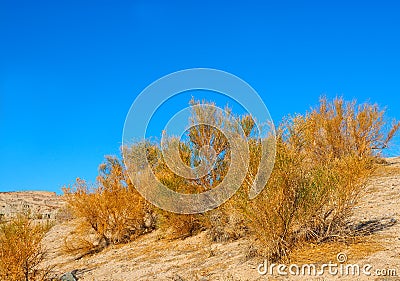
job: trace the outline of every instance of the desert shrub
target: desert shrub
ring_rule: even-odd
[[[40,266],[40,263],[44,260],[46,252],[41,242],[44,236],[49,229],[49,225],[36,223],[26,215],[21,214],[7,222],[0,223],[0,279],[5,281],[40,280],[50,280],[51,268],[45,268]]]
[[[183,239],[197,234],[207,229],[208,223],[208,218],[203,214],[193,214],[195,215],[187,214],[178,214],[165,211],[160,211],[161,217],[159,224],[162,230],[167,234],[167,238],[174,239]]]
[[[246,211],[250,202],[249,196],[250,190],[253,186],[254,182],[259,171],[262,152],[261,140],[255,133],[257,129],[254,121],[250,115],[241,116],[240,122],[246,135],[249,151],[249,163],[246,175],[242,184],[235,194],[226,202],[214,210],[209,211],[210,223],[209,237],[214,241],[225,241],[238,239],[250,234],[250,229],[246,221]],[[271,149],[270,154],[274,153],[275,149]]]
[[[307,114],[287,118],[281,125],[277,134],[277,152],[274,169],[266,187],[260,195],[250,202],[239,201],[234,207],[242,210],[242,214],[246,217],[245,223],[255,236],[260,252],[272,260],[289,259],[291,250],[296,245],[306,240],[322,241],[342,234],[345,230],[347,220],[367,178],[374,169],[374,160],[379,154],[379,150],[385,148],[399,127],[399,123],[393,123],[392,127],[385,131],[384,112],[375,105],[365,104],[358,106],[353,102],[345,102],[340,98],[330,101],[322,98],[319,106]]]
[[[221,128],[227,131],[236,133],[238,129],[237,125],[241,123],[245,135],[249,137],[255,124],[252,118],[248,116],[239,117],[233,116],[229,107],[222,111],[217,110],[214,103],[191,100],[192,110],[189,121],[190,125],[183,139],[165,136],[166,141],[161,144],[149,142],[135,145],[146,145],[147,153],[147,159],[156,178],[165,186],[172,190],[182,193],[198,193],[210,190],[221,183],[229,169],[230,159],[230,145]],[[235,238],[239,236],[239,231],[234,230],[238,222],[232,212],[228,213],[222,206],[216,210],[212,210],[203,214],[178,214],[159,210],[160,218],[159,224],[164,230],[168,229],[171,233],[171,237],[187,237],[206,229],[214,229],[211,235],[213,240],[227,240],[222,236]],[[180,159],[173,159],[173,164],[180,160],[190,168],[202,166],[211,168],[196,178],[192,178],[176,175],[168,166],[162,152],[172,148],[178,149]],[[129,162],[130,157],[134,157],[134,146],[125,149],[125,158]],[[144,177],[139,180],[146,182],[146,178]],[[214,152],[214,157],[209,153],[210,151]]]
[[[67,202],[75,216],[82,219],[81,230],[92,230],[97,237],[97,242],[81,239],[69,244],[81,245],[83,249],[99,249],[111,243],[122,243],[155,228],[155,212],[158,225],[165,230],[172,230],[172,238],[185,238],[208,228],[210,238],[214,241],[224,241],[238,238],[251,234],[255,239],[254,249],[272,260],[289,259],[291,251],[297,244],[310,240],[319,242],[346,234],[347,221],[368,177],[374,169],[377,158],[393,137],[400,127],[400,123],[393,122],[389,127],[382,111],[377,105],[367,104],[358,105],[354,102],[345,102],[341,97],[330,101],[322,97],[319,105],[306,114],[287,117],[279,126],[276,137],[276,153],[275,166],[264,190],[254,200],[249,200],[249,195],[260,166],[262,143],[270,143],[271,135],[259,136],[252,116],[233,116],[229,108],[223,112],[212,109],[214,104],[192,100],[191,125],[183,139],[168,137],[164,143],[155,143],[146,140],[128,147],[123,147],[124,159],[130,172],[140,170],[129,163],[137,163],[138,152],[145,148],[147,153],[147,161],[142,165],[150,164],[151,170],[147,169],[142,173],[135,173],[135,180],[150,188],[149,172],[153,173],[160,182],[172,190],[182,193],[200,193],[217,187],[224,179],[231,163],[231,146],[220,128],[236,134],[240,123],[248,144],[249,166],[243,182],[233,197],[217,208],[201,214],[177,214],[153,208],[136,191],[123,166],[117,158],[109,156],[101,166],[97,186],[90,189],[84,181],[78,180],[74,188],[65,190]],[[179,148],[179,156],[171,162],[182,161],[189,167],[197,167],[214,159],[210,169],[200,177],[194,178],[177,175],[168,166],[161,150]]]
[[[172,190],[184,193],[193,193],[200,192],[200,185],[191,184],[187,179],[176,174],[169,169],[163,157],[160,147],[155,143],[146,141],[141,143],[137,143],[129,147],[124,147],[124,158],[127,163],[128,161],[127,169],[129,169],[133,166],[128,162],[135,162],[132,158],[136,157],[136,149],[141,149],[145,148],[147,152],[147,160],[151,167],[152,171],[157,179],[164,185]],[[204,227],[203,215],[199,214],[191,215],[186,215],[173,213],[154,207],[155,217],[157,217],[156,226],[169,233],[169,238],[184,238],[190,236],[199,232]],[[148,179],[146,173],[135,173],[136,180],[140,180],[142,185],[150,187],[154,183]]]
[[[383,149],[387,148],[388,144],[400,127],[400,122],[393,121],[389,124],[389,120],[385,119],[385,110],[381,110],[377,104],[366,103],[357,105],[356,101],[346,102],[341,97],[330,101],[325,98],[321,98],[319,106],[313,109],[304,116],[300,115],[289,119],[284,126],[286,130],[286,140],[292,145],[304,151],[311,154],[310,156],[314,161],[345,157],[349,155],[354,155],[362,158],[366,158],[375,156]]]
[[[219,207],[204,214],[189,215],[165,214],[165,224],[176,229],[180,235],[198,233],[193,230],[208,229],[210,238],[215,241],[221,241],[240,238],[250,233],[254,235],[260,253],[274,260],[289,258],[291,250],[296,245],[304,241],[322,241],[345,234],[347,221],[363,187],[367,178],[374,169],[376,160],[400,127],[400,123],[395,122],[388,128],[384,113],[377,105],[368,103],[359,105],[354,102],[346,102],[341,98],[337,98],[332,101],[322,98],[319,105],[304,115],[289,116],[280,125],[277,131],[275,167],[264,191],[253,200],[249,200],[249,191],[253,184],[260,164],[261,139],[255,134],[254,121],[251,116],[235,117],[242,126],[248,141],[250,157],[249,168],[242,186],[232,198]],[[223,180],[230,163],[230,147],[227,141],[216,128],[222,125],[227,116],[210,113],[207,108],[196,107],[191,118],[193,124],[200,124],[204,121],[215,126],[200,125],[192,126],[188,134],[188,141],[181,143],[181,158],[190,166],[196,166],[200,161],[198,152],[203,145],[212,147],[220,157],[218,164],[206,176],[196,180],[184,179],[173,174],[164,163],[158,145],[153,145],[153,159],[157,159],[153,169],[158,178],[169,188],[182,192],[197,192],[216,187]],[[192,104],[201,104],[192,100]],[[231,130],[237,129],[232,125]]]
[[[57,211],[55,217],[57,223],[62,223],[67,222],[73,220],[74,217],[72,213],[70,207],[69,209],[68,205],[62,205]]]
[[[210,211],[207,215],[209,219],[208,230],[208,237],[214,242],[223,242],[235,240],[244,237],[249,234],[249,230],[244,221],[244,216],[234,208],[228,207],[225,205]]]
[[[135,190],[130,181],[123,166],[118,158],[109,155],[104,163],[99,166],[99,173],[96,186],[91,187],[83,180],[77,179],[76,184],[71,188],[64,188],[64,196],[71,211],[75,218],[79,218],[80,223],[76,231],[78,234],[94,232],[96,236],[95,241],[86,239],[81,234],[67,242],[66,248],[70,250],[75,249],[89,252],[99,250],[111,244],[125,243],[133,239],[138,236],[150,231],[155,227],[153,213],[151,208],[145,199]]]

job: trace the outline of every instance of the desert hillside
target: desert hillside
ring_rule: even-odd
[[[260,275],[257,270],[262,259],[251,255],[252,243],[244,238],[231,242],[213,243],[208,239],[206,231],[195,236],[184,239],[172,240],[167,238],[164,233],[158,230],[140,237],[136,240],[124,245],[113,245],[98,253],[84,256],[68,253],[65,249],[65,243],[72,234],[76,221],[70,221],[53,227],[47,235],[44,242],[49,252],[44,265],[51,265],[59,275],[69,272],[73,272],[78,280],[172,280],[176,281],[193,280],[317,280],[315,276],[298,276]],[[333,262],[337,262],[337,253],[344,253],[347,257],[347,263],[364,265],[369,263],[373,268],[371,276],[338,276],[324,275],[325,280],[399,280],[379,277],[377,271],[400,274],[400,213],[399,209],[400,201],[400,157],[387,159],[387,163],[381,165],[369,181],[358,202],[354,209],[354,213],[349,224],[349,228],[354,230],[357,235],[351,239],[339,239],[306,245],[302,248],[295,251],[291,263],[303,264],[308,263],[319,264]]]
[[[58,210],[64,203],[61,196],[57,196],[55,192],[39,191],[25,191],[21,192],[0,192],[0,218],[7,219],[13,217],[17,214],[28,211],[36,215],[38,219],[55,219]]]

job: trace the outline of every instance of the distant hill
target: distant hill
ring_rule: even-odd
[[[57,196],[55,192],[41,191],[24,191],[20,192],[0,192],[0,219],[7,219],[15,216],[19,213],[29,211],[36,216],[37,219],[54,219],[59,208],[64,205],[64,201],[63,201],[61,196]]]

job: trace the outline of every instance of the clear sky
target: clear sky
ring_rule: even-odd
[[[400,119],[400,1],[234,1],[73,1],[42,1],[1,0],[0,8],[0,191],[34,189],[60,191],[61,186],[72,183],[77,176],[93,182],[105,154],[118,154],[126,114],[135,98],[148,84],[169,73],[187,68],[206,67],[224,70],[239,76],[253,86],[263,98],[273,118],[277,122],[288,113],[303,113],[318,102],[319,95],[326,94],[329,98],[342,94],[346,100],[355,98],[361,102],[368,100],[388,107],[388,116]],[[400,152],[395,146],[392,151]]]

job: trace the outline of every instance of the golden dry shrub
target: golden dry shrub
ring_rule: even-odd
[[[88,253],[99,250],[111,244],[125,243],[132,240],[138,236],[153,230],[155,226],[155,220],[153,212],[149,204],[136,190],[133,186],[122,164],[119,159],[113,156],[107,156],[105,163],[101,164],[99,168],[99,175],[97,179],[97,186],[91,187],[83,180],[77,179],[76,184],[71,188],[63,188],[65,199],[74,217],[79,219],[80,223],[76,230],[76,237],[66,240],[65,248],[71,251],[75,250]],[[86,239],[84,235],[89,236],[92,232],[96,235],[95,239]]]
[[[26,215],[21,214],[7,222],[0,223],[0,280],[9,281],[14,281],[31,280],[35,281],[44,280],[50,280],[50,268],[45,268],[40,266],[41,262],[44,260],[46,252],[44,247],[42,244],[42,240],[49,228],[49,225],[44,225],[37,223],[35,223]]]
[[[172,238],[191,236],[207,228],[212,241],[220,241],[239,238],[251,234],[260,253],[272,260],[290,259],[291,250],[300,243],[311,240],[319,242],[347,234],[346,224],[366,180],[373,170],[380,151],[386,147],[400,127],[400,123],[393,122],[390,126],[384,116],[385,112],[376,105],[366,104],[358,105],[354,102],[345,102],[341,97],[330,101],[322,97],[319,105],[304,115],[289,116],[279,126],[276,137],[269,135],[263,137],[276,140],[276,157],[275,166],[264,190],[254,200],[249,200],[249,193],[260,167],[261,143],[271,144],[270,139],[260,139],[252,116],[234,117],[228,107],[223,114],[209,106],[214,103],[191,101],[193,108],[190,127],[185,139],[169,138],[162,144],[146,141],[123,148],[125,161],[129,169],[136,169],[128,163],[136,163],[137,152],[145,148],[147,153],[146,165],[150,165],[151,171],[162,184],[175,191],[183,193],[199,193],[217,187],[225,177],[231,163],[230,145],[220,128],[237,133],[239,123],[247,139],[250,159],[249,167],[243,183],[234,196],[216,209],[200,214],[177,214],[150,207],[134,188],[127,175],[127,171],[115,157],[108,157],[106,163],[100,166],[100,174],[97,187],[90,189],[84,181],[78,180],[73,190],[66,190],[67,200],[76,217],[82,218],[85,224],[81,229],[91,229],[98,235],[97,245],[87,241],[79,242],[83,248],[100,248],[111,243],[125,242],[152,229],[155,221],[153,211],[158,214],[157,224],[165,230],[172,230]],[[202,176],[194,179],[176,175],[168,166],[163,156],[163,146],[178,147],[180,160],[190,167],[196,167],[210,159],[204,147],[212,148],[216,157],[211,169]],[[136,178],[142,185],[151,188],[148,173],[137,174]],[[231,117],[238,122],[227,122]],[[150,218],[151,224],[146,224],[146,218]]]
[[[147,153],[147,162],[142,165],[150,165],[152,172],[157,179],[165,186],[172,190],[183,193],[193,193],[200,192],[200,185],[193,184],[183,177],[177,175],[169,169],[168,165],[165,162],[160,147],[157,143],[152,143],[148,141],[143,142],[137,143],[129,147],[124,147],[124,157],[126,162],[128,162],[127,169],[133,168],[132,167],[131,163],[137,162],[132,158],[137,157],[136,153],[138,149],[146,149]],[[161,228],[164,232],[168,232],[170,238],[184,238],[197,233],[203,228],[202,215],[187,215],[172,213],[158,208],[154,208],[155,216],[157,218],[156,225]],[[152,188],[153,181],[148,179],[148,175],[145,173],[135,173],[136,180],[140,180],[141,185],[145,187]]]
[[[375,159],[379,156],[379,150],[387,147],[388,143],[399,128],[400,123],[394,123],[389,129],[385,128],[384,110],[380,110],[377,105],[365,104],[357,106],[355,102],[345,102],[341,97],[330,101],[322,97],[318,107],[305,114],[287,118],[281,125],[277,134],[277,153],[274,169],[266,187],[260,195],[251,201],[235,205],[246,218],[245,222],[256,238],[256,242],[261,253],[272,260],[290,259],[290,251],[299,243],[309,240],[320,242],[335,237],[345,235],[347,221],[365,183],[374,168]]]
[[[251,115],[244,115],[239,118],[242,127],[248,142],[249,154],[249,163],[247,173],[242,184],[235,194],[226,202],[217,208],[206,213],[206,215],[209,219],[208,234],[212,241],[218,242],[238,239],[246,236],[250,233],[248,225],[245,222],[245,216],[244,212],[250,202],[249,197],[249,192],[252,187],[258,173],[259,169],[262,152],[261,139],[257,135],[257,129]],[[266,142],[266,146],[274,142]],[[225,168],[229,168],[228,162]]]
[[[254,122],[251,118],[233,116],[230,109],[226,107],[224,111],[218,110],[213,103],[196,101],[191,99],[192,111],[189,121],[190,125],[183,140],[175,137],[164,136],[166,140],[163,144],[146,142],[147,152],[147,159],[156,178],[165,186],[172,190],[182,193],[201,193],[217,187],[223,180],[229,168],[230,160],[230,147],[229,142],[222,129],[232,132],[238,132],[237,124],[242,124],[244,133],[248,136],[254,127]],[[159,210],[160,216],[159,226],[170,233],[172,238],[184,238],[196,234],[200,231],[208,229],[218,229],[211,234],[213,240],[222,240],[216,236],[238,237],[232,227],[237,223],[236,217],[227,214],[220,208],[201,214],[178,214]],[[211,168],[196,178],[187,178],[175,174],[168,166],[162,152],[171,148],[178,149],[180,158],[174,161],[181,161],[190,168],[202,166]],[[215,157],[206,153],[211,150]],[[134,148],[125,148],[132,152]],[[133,157],[134,153],[127,154]],[[220,213],[223,216],[217,219]],[[141,180],[146,181],[145,177]],[[237,122],[230,121],[237,120]]]

